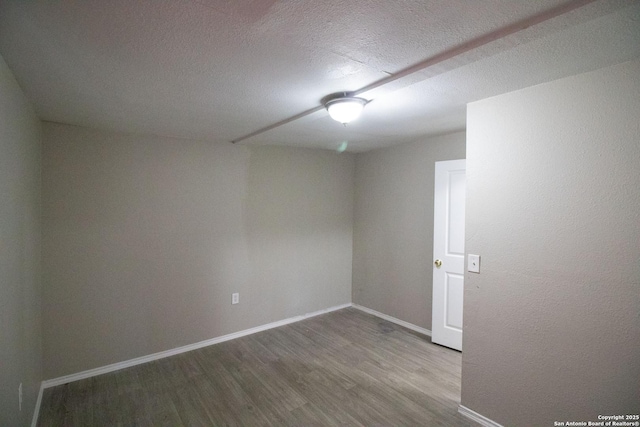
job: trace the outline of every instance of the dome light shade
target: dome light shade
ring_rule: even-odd
[[[325,105],[331,118],[341,123],[346,124],[358,118],[367,102],[365,99],[353,97],[339,97],[327,101]]]

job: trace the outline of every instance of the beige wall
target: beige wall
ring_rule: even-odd
[[[33,412],[42,375],[42,361],[40,315],[40,296],[41,292],[40,269],[40,177],[41,127],[32,107],[25,97],[3,59],[0,56],[0,426],[29,425]],[[23,407],[20,413],[18,401],[18,386],[23,382]]]
[[[303,149],[268,147],[260,148],[108,133],[46,122],[43,158],[43,204],[44,332],[45,378],[53,378],[201,341],[248,328],[350,302],[351,298],[354,155]],[[240,292],[240,304],[231,306],[231,292]]]
[[[465,132],[460,132],[433,138],[356,155],[356,185],[354,233],[353,302],[431,330],[433,226],[434,165],[436,161],[465,158]]]
[[[473,103],[468,106],[467,150],[467,252],[481,254],[481,275],[466,273],[462,381],[462,404],[504,425],[553,425],[553,421],[597,421],[597,415],[638,414],[640,407],[640,61],[634,61]]]

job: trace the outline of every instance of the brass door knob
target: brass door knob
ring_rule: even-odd
[[[434,263],[437,268],[440,268],[442,264],[442,261],[438,259],[434,261]]]

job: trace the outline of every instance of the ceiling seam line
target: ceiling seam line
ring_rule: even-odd
[[[360,95],[369,91],[401,79],[438,64],[517,33],[526,29],[580,8],[598,0],[573,0],[568,3],[555,7],[532,17],[527,18],[487,34],[463,43],[446,51],[440,53],[389,76],[374,82],[358,90],[351,92],[354,96]],[[320,105],[242,136],[230,141],[234,144],[251,138],[279,127],[324,109],[324,105]]]

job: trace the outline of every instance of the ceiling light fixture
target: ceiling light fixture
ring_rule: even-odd
[[[366,99],[348,96],[342,96],[340,97],[332,98],[325,103],[325,106],[331,118],[343,124],[346,124],[358,118],[367,102]]]

